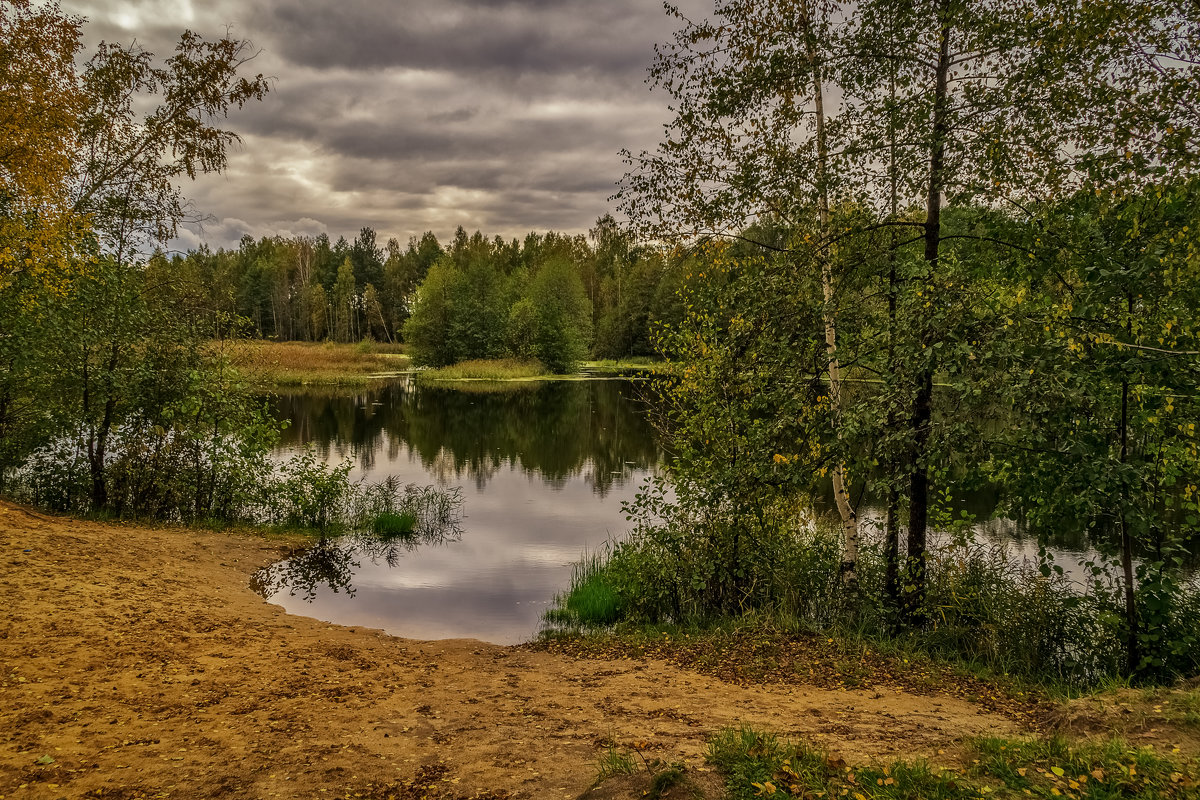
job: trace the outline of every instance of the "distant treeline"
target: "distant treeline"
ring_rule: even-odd
[[[402,245],[394,238],[381,248],[374,230],[365,226],[353,241],[317,237],[244,237],[236,251],[203,247],[163,264],[231,327],[249,324],[254,335],[282,340],[352,342],[369,337],[381,341],[413,341],[426,362],[440,364],[466,359],[511,355],[552,361],[575,360],[590,354],[603,358],[651,354],[650,324],[680,318],[677,291],[684,265],[653,248],[639,245],[606,214],[586,236],[530,233],[522,240],[471,234],[459,227],[452,241],[444,246],[431,231]]]

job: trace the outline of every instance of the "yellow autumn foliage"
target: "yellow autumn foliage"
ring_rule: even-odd
[[[77,119],[84,100],[74,61],[80,47],[80,19],[63,13],[56,4],[34,6],[27,0],[0,0],[0,290],[24,272],[51,282],[66,269],[70,247],[83,223],[73,212],[70,188],[76,140]]]

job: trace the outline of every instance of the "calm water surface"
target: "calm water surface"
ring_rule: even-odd
[[[421,387],[404,378],[366,390],[312,390],[275,398],[276,415],[291,422],[282,439],[281,456],[309,446],[331,463],[353,462],[352,477],[378,482],[392,475],[403,484],[434,485],[461,493],[463,517],[459,529],[433,541],[388,543],[347,536],[256,575],[255,588],[291,612],[342,624],[380,628],[397,635],[429,639],[469,637],[499,643],[515,643],[535,636],[547,604],[568,586],[573,565],[584,553],[600,549],[627,529],[621,503],[632,498],[663,457],[636,383],[625,379],[491,385],[455,384],[456,388]],[[980,542],[1003,545],[1008,558],[1036,567],[1038,546],[1010,520],[989,518],[996,498],[981,493],[966,505],[981,520],[974,528]],[[1084,579],[1080,563],[1100,556],[1084,542],[1060,542],[1050,549],[1071,578]],[[867,501],[860,510],[867,536],[882,523],[882,512]],[[934,532],[933,543],[949,539]]]
[[[387,549],[348,539],[339,550],[312,555],[318,572],[335,579],[301,587],[264,586],[270,600],[292,612],[344,624],[381,628],[393,634],[418,638],[473,638],[510,644],[533,637],[549,601],[569,584],[572,563],[625,531],[622,502],[631,499],[662,456],[634,381],[614,380],[506,384],[499,390],[461,383],[459,389],[424,387],[402,380],[355,393],[316,390],[275,399],[276,415],[289,421],[280,453],[309,445],[333,464],[349,459],[354,465],[352,476],[378,481],[392,475],[402,482],[460,488],[463,501],[461,534],[436,542]]]

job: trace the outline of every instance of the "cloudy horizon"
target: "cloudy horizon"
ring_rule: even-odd
[[[235,246],[240,237],[324,233],[352,238],[363,225],[374,228],[381,242],[433,232],[444,242],[458,226],[511,239],[533,231],[584,232],[613,205],[608,201],[625,169],[617,151],[653,149],[667,119],[667,96],[645,84],[654,44],[667,40],[676,26],[658,0],[431,0],[343,0],[335,5],[317,0],[212,1],[176,0],[65,0],[62,10],[85,17],[84,38],[89,51],[99,41],[136,42],[165,59],[184,28],[213,39],[226,33],[250,41],[258,54],[245,70],[270,76],[272,89],[265,100],[232,112],[226,125],[243,139],[230,151],[227,171],[183,185],[184,194],[209,221],[180,232],[175,248]],[[712,8],[708,0],[689,0],[684,11],[701,14]]]

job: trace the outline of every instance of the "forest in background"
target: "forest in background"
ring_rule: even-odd
[[[681,260],[638,242],[608,214],[599,218],[587,236],[531,233],[521,240],[470,234],[460,227],[445,247],[431,231],[403,246],[394,238],[381,247],[372,228],[363,228],[352,242],[327,236],[253,239],[245,236],[236,250],[202,248],[172,257],[155,255],[152,265],[195,288],[195,299],[229,322],[217,335],[248,335],[279,340],[357,342],[367,337],[382,342],[410,342],[422,363],[441,366],[465,360],[507,356],[538,360],[562,373],[582,359],[654,355],[649,333],[654,325],[679,320]]]

